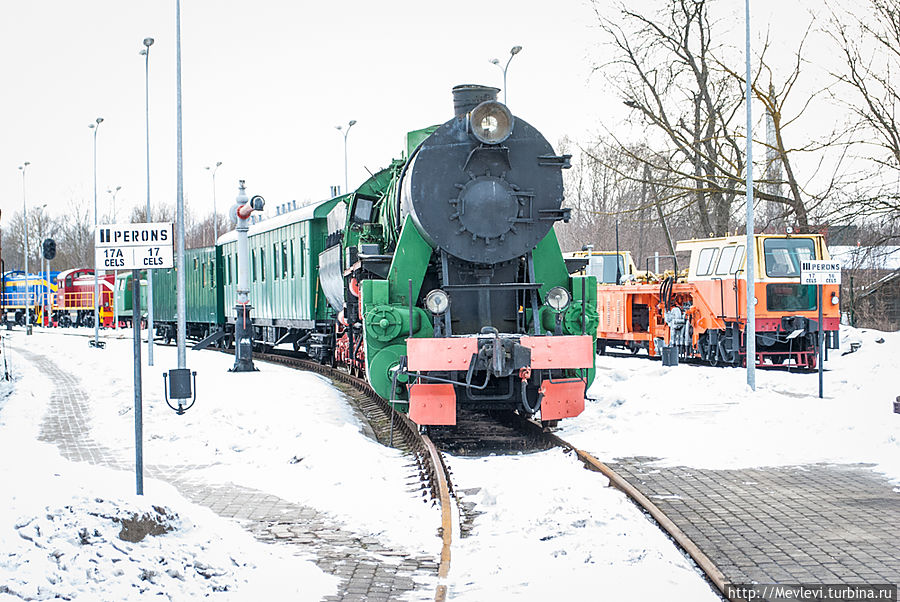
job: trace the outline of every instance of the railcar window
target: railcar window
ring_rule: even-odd
[[[266,273],[265,256],[264,249],[260,248],[260,254],[259,252],[260,260],[260,279],[263,283],[266,278]]]
[[[804,285],[789,283],[766,284],[766,306],[769,311],[808,311],[817,309],[816,289],[815,285]]]
[[[193,262],[195,271],[198,270],[199,265],[198,261],[199,260],[195,257]]]
[[[210,287],[213,288],[215,287],[215,272],[214,261],[210,259],[209,264],[209,269],[210,277],[209,279],[210,283]]]
[[[697,275],[700,276],[708,275],[712,273],[712,268],[718,249],[716,248],[705,248],[701,250],[698,261],[697,270]]]
[[[206,287],[206,277],[207,267],[205,261],[202,266],[201,273],[201,287],[204,288]],[[196,258],[195,260],[195,264],[197,262]]]
[[[251,251],[251,261],[252,281],[255,282],[257,281],[257,268],[256,253],[255,249]]]
[[[730,274],[735,274],[742,269],[742,265],[744,260],[744,253],[745,249],[744,245],[739,245],[733,259],[730,270]]]
[[[290,272],[291,278],[295,278],[295,262],[294,247],[293,238],[290,242]]]
[[[287,243],[283,241],[281,243],[281,258],[282,278],[287,278],[288,274],[287,253]]]
[[[228,255],[226,261],[226,282],[229,286],[232,282],[232,260],[231,255]]]
[[[277,243],[273,243],[272,247],[273,249],[273,278],[278,280],[280,271],[279,268],[279,255],[277,249]]]
[[[766,274],[771,277],[800,277],[800,262],[815,258],[814,240],[807,238],[769,238],[764,241],[764,251]]]
[[[721,275],[726,275],[730,273],[729,271],[731,267],[737,246],[727,246],[722,249],[716,269],[716,274]]]
[[[300,275],[301,277],[305,276],[305,261],[306,251],[305,238],[301,238],[300,243]]]

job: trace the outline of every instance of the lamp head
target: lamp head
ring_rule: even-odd
[[[148,37],[143,39],[143,45],[148,48],[154,43],[154,39],[150,37]]]
[[[147,56],[148,52],[146,48],[139,50],[139,54],[142,56]]]
[[[348,124],[348,129],[357,123],[357,121],[355,120],[350,120]]]
[[[222,165],[222,163],[223,162],[219,161],[217,162],[216,163],[216,167],[218,167]]]
[[[339,131],[343,131],[343,127],[342,125],[338,125],[334,127]]]
[[[499,65],[499,59],[495,58],[490,60],[490,63],[497,65]]]
[[[101,117],[99,117],[95,120],[97,124],[98,125],[104,121],[105,120]]]
[[[511,55],[515,55],[519,53],[522,49],[522,46],[518,45],[512,47],[510,51]]]

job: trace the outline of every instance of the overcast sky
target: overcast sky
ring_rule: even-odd
[[[212,208],[212,179],[204,167],[223,162],[216,177],[217,205],[221,214],[234,201],[238,179],[246,179],[250,194],[262,194],[270,205],[328,197],[330,185],[344,185],[343,137],[333,126],[357,120],[348,137],[350,188],[400,154],[406,131],[445,121],[452,116],[451,86],[464,82],[501,86],[502,71],[488,61],[496,57],[505,63],[512,45],[524,46],[508,68],[508,103],[513,113],[540,129],[555,146],[563,134],[580,139],[625,117],[620,100],[590,69],[603,58],[592,5],[584,0],[508,0],[303,2],[288,0],[182,0],[182,34],[184,188],[186,201],[195,214],[207,214]],[[126,221],[132,206],[146,201],[143,37],[156,38],[150,54],[151,201],[174,204],[176,188],[175,127],[175,0],[3,0],[0,9],[0,104],[4,121],[0,154],[0,206],[5,224],[22,206],[22,178],[18,166],[30,160],[26,178],[28,206],[45,204],[54,215],[64,213],[72,200],[93,201],[91,122],[103,116],[97,139],[97,190],[101,216],[111,211],[109,189],[121,186],[116,207],[120,221]],[[717,6],[743,36],[743,0],[720,2]],[[754,2],[754,32],[770,27],[774,1]]]

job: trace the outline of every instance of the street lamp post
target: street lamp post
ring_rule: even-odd
[[[97,133],[100,125],[103,121],[102,117],[96,118],[95,123],[89,124],[89,128],[93,129],[93,185],[94,207],[94,225],[96,230],[98,223],[97,194]],[[100,297],[98,273],[98,269],[95,256],[94,281],[94,339],[92,344],[95,348],[99,348],[99,315]]]
[[[119,186],[116,186],[115,189],[107,189],[107,193],[111,195],[112,201],[112,219],[114,223],[117,221],[116,200],[116,196],[118,192],[123,187]]]
[[[355,120],[350,120],[345,128],[341,125],[335,126],[335,128],[343,134],[344,138],[345,185],[344,194],[349,193],[348,182],[348,173],[347,150],[347,138],[350,128],[358,122]]]
[[[747,317],[746,334],[746,356],[747,382],[752,391],[756,391],[756,376],[755,372],[756,362],[755,277],[756,253],[754,230],[754,206],[752,144],[753,133],[751,103],[750,28],[750,0],[745,0],[745,102],[747,131],[746,144],[746,254],[746,313]]]
[[[511,48],[510,52],[510,56],[505,66],[501,66],[499,59],[495,58],[490,61],[493,64],[501,68],[503,75],[503,82],[504,104],[507,104],[507,86],[506,82],[507,70],[512,59],[512,58],[522,50],[522,46],[516,45]]]
[[[215,177],[217,169],[222,165],[222,161],[217,161],[214,167],[205,166],[205,169],[210,171],[212,176],[213,205],[213,245],[216,245],[217,235],[217,222],[216,199],[216,194]]]
[[[146,135],[146,165],[147,179],[146,222],[151,224],[150,189],[150,169],[149,146],[149,55],[150,47],[154,42],[153,38],[147,37],[142,41],[145,48],[140,51],[141,55],[145,57],[145,113]],[[148,269],[147,274],[147,284],[148,342],[148,365],[153,367],[153,338],[154,334],[153,317],[153,269]]]
[[[22,173],[23,203],[23,217],[24,239],[24,245],[23,249],[24,257],[25,284],[26,296],[25,304],[26,334],[31,336],[32,330],[30,319],[30,313],[31,309],[29,303],[31,292],[28,262],[28,252],[29,248],[28,239],[28,227],[26,197],[26,190],[25,177],[26,169],[31,163],[27,161],[18,168]]]

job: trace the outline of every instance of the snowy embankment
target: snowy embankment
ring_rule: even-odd
[[[893,480],[900,481],[900,415],[893,413],[893,402],[900,393],[900,334],[841,327],[841,350],[830,350],[824,373],[824,399],[818,397],[818,374],[766,369],[756,371],[757,391],[752,391],[746,383],[746,370],[688,365],[668,367],[647,359],[597,356],[598,374],[588,394],[593,398],[579,418],[562,423],[561,436],[605,461],[632,456],[658,457],[662,465],[720,469],[824,463],[870,463]],[[849,354],[851,344],[859,344],[858,350]]]
[[[5,358],[16,381],[2,384],[0,409],[0,551],[0,600],[65,597],[89,600],[133,599],[161,594],[177,601],[210,595],[215,599],[317,600],[334,592],[338,581],[310,563],[292,556],[288,548],[259,543],[235,523],[185,500],[172,486],[145,476],[144,497],[135,496],[135,474],[64,460],[54,445],[37,441],[54,385],[11,347],[22,347],[54,359],[59,367],[77,377],[90,402],[85,437],[104,448],[105,457],[133,467],[134,438],[132,341],[126,336],[106,332],[107,349],[95,350],[75,331],[36,331],[32,338],[19,331],[7,333]],[[187,414],[178,417],[164,402],[162,373],[176,366],[175,347],[156,347],[155,367],[147,367],[144,345],[144,465],[200,467],[189,473],[193,481],[247,486],[318,510],[349,531],[372,536],[411,554],[439,551],[439,510],[422,501],[421,492],[409,490],[407,458],[368,439],[345,400],[322,377],[260,362],[258,373],[228,374],[233,358],[212,352],[188,352],[188,367],[197,371],[198,402]],[[131,520],[157,533],[132,544],[118,535]]]
[[[54,445],[37,441],[52,385],[42,374],[7,350],[5,360],[15,380],[0,383],[0,510],[0,601],[55,599],[86,600],[188,599],[257,600],[261,595],[272,599],[318,600],[335,591],[336,579],[322,573],[313,563],[293,557],[286,549],[259,543],[237,525],[185,500],[172,487],[157,481],[146,482],[147,496],[133,496],[135,475],[63,459]]]

